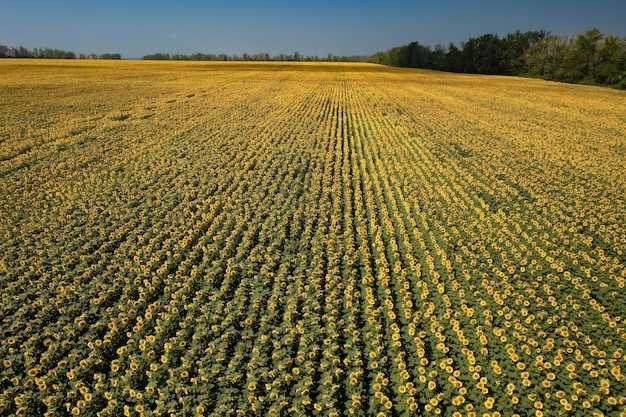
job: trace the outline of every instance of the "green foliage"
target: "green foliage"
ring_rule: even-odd
[[[76,59],[77,57],[74,52],[50,48],[35,48],[31,50],[22,46],[16,47],[9,47],[5,45],[0,45],[0,58],[26,58],[49,59]],[[121,59],[121,55],[117,53],[109,53],[98,56],[94,54],[88,56],[84,53],[79,54],[80,59]]]
[[[513,32],[501,38],[493,34],[487,34],[462,42],[459,48],[452,43],[446,49],[439,45],[432,49],[417,42],[376,53],[372,58],[372,62],[393,66],[430,69],[454,72],[508,75],[522,75],[564,82],[614,86],[622,89],[626,88],[626,40],[613,35],[606,36],[596,28],[570,38],[564,36],[552,35],[545,31]]]
[[[403,67],[431,69],[454,72],[513,75],[519,74],[523,64],[523,57],[526,51],[537,42],[547,36],[547,31],[535,31],[523,32],[517,31],[501,38],[497,35],[491,34],[486,34],[476,38],[471,38],[461,44],[460,48],[451,43],[447,49],[440,45],[436,45],[434,49],[416,42],[377,53],[373,56],[372,61],[380,64]]]
[[[121,59],[121,55],[118,53],[107,53],[99,55],[99,59],[110,60],[119,60]]]
[[[280,54],[272,56],[267,53],[259,53],[253,54],[243,53],[241,56],[237,55],[229,55],[222,53],[218,54],[210,53],[195,53],[190,55],[182,54],[175,54],[171,55],[167,53],[156,53],[142,56],[142,60],[166,60],[189,61],[295,61],[318,62],[361,62],[370,61],[372,58],[368,56],[337,56],[329,53],[326,57],[312,56],[308,55],[304,56],[297,51],[292,54]]]
[[[543,39],[528,49],[524,57],[527,67],[527,75],[559,81],[595,85],[607,85],[624,86],[626,71],[626,39],[621,39],[612,35],[605,36],[597,29],[592,29],[583,34],[578,35],[570,39],[561,36],[553,35]]]

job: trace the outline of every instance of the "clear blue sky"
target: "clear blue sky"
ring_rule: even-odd
[[[414,41],[427,45],[456,43],[487,33],[504,35],[518,29],[522,31],[543,29],[558,35],[574,35],[596,27],[606,34],[626,36],[626,0],[516,0],[419,0],[409,1],[387,0],[312,0],[308,1],[194,0],[0,0],[0,44],[14,47],[22,45],[28,48],[47,47],[82,53],[121,53],[124,58],[137,58],[150,53],[160,52],[189,54],[194,52],[235,54],[265,52],[272,55],[297,51],[304,55],[355,55],[370,54]]]

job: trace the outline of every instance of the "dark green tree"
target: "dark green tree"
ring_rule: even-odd
[[[528,49],[523,57],[525,71],[528,75],[548,79],[555,79],[559,73],[559,69],[563,67],[565,60],[568,44],[567,39],[556,35],[551,35],[539,40]]]
[[[153,54],[145,55],[141,58],[144,60],[170,60],[171,58],[169,54],[167,53],[157,53]]]
[[[431,59],[432,69],[443,71],[446,70],[446,58],[447,60],[446,54],[446,50],[441,44],[437,44],[434,49],[431,53]]]
[[[397,65],[401,67],[418,68],[431,68],[432,63],[431,56],[431,52],[429,47],[419,44],[419,42],[411,42],[411,43],[401,48],[398,52]]]
[[[462,52],[457,46],[450,42],[446,56],[445,71],[456,72],[462,72]]]
[[[33,56],[32,52],[26,48],[22,46],[18,47],[20,48],[13,48],[14,52],[14,57],[17,58],[32,58]]]
[[[121,54],[117,53],[107,53],[99,55],[99,59],[108,60],[121,60]]]
[[[621,83],[621,88],[626,88],[626,38],[621,40],[618,36],[609,35],[604,39],[604,43],[598,48],[598,57],[595,72],[596,81],[603,84],[618,85]]]
[[[522,32],[518,31],[509,34],[504,38],[502,39],[503,57],[506,64],[506,74],[511,75],[516,75],[525,72],[525,68],[524,55],[528,49],[541,40],[547,37],[549,33],[545,31],[534,31]]]
[[[599,59],[599,55],[600,43],[605,36],[597,29],[595,28],[588,31],[584,34],[577,35],[574,39],[568,51],[567,58],[567,65],[571,66],[577,78],[594,82],[596,81],[596,69]]]

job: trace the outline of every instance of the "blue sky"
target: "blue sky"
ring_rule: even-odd
[[[121,53],[124,58],[137,58],[150,53],[160,52],[189,54],[194,52],[235,54],[265,52],[273,55],[298,51],[303,55],[353,55],[370,54],[414,41],[427,45],[456,43],[487,33],[503,35],[518,29],[522,31],[543,29],[558,35],[574,35],[595,27],[606,33],[626,37],[626,0],[526,0],[509,1],[485,0],[446,0],[436,1],[360,0],[262,1],[240,0],[197,1],[193,0],[106,0],[0,0],[0,44],[10,46],[47,47],[87,53]]]

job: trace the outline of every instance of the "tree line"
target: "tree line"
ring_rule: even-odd
[[[99,59],[120,60],[122,55],[118,53],[92,54],[87,54],[81,53],[77,56],[74,52],[57,49],[47,48],[35,48],[31,50],[22,46],[16,47],[9,47],[5,45],[0,45],[0,58],[26,58],[49,59]]]
[[[252,54],[244,53],[241,55],[234,54],[234,55],[206,53],[196,53],[188,55],[184,54],[157,53],[142,56],[142,60],[171,60],[194,61],[293,61],[316,62],[362,62],[371,60],[371,56],[340,56],[329,53],[326,57],[320,57],[317,55],[302,55],[297,51],[292,54],[285,54],[283,53],[272,56],[268,53],[262,53]]]
[[[471,38],[457,46],[452,43],[446,48],[441,45],[431,48],[416,42],[376,53],[373,57],[373,62],[392,66],[431,69],[451,72],[502,75],[517,75],[535,77],[564,82],[608,85],[626,90],[626,39],[611,35],[606,36],[596,28],[572,37],[553,35],[545,31],[514,32],[502,37],[492,34],[485,34],[476,38]]]
[[[292,54],[286,54],[282,53],[272,56],[268,53],[261,53],[253,54],[243,53],[242,55],[232,54],[234,55],[207,53],[181,54],[157,53],[142,56],[142,60],[168,60],[191,61],[297,61],[320,62],[362,62],[371,60],[371,56],[345,56],[335,55],[331,53],[325,56],[311,55],[303,55],[297,51]],[[74,52],[48,48],[35,48],[31,50],[21,46],[17,47],[9,47],[5,45],[0,45],[0,58],[28,58],[51,59],[111,59],[116,60],[123,59],[119,53],[107,53],[98,55],[81,53],[77,56]]]

